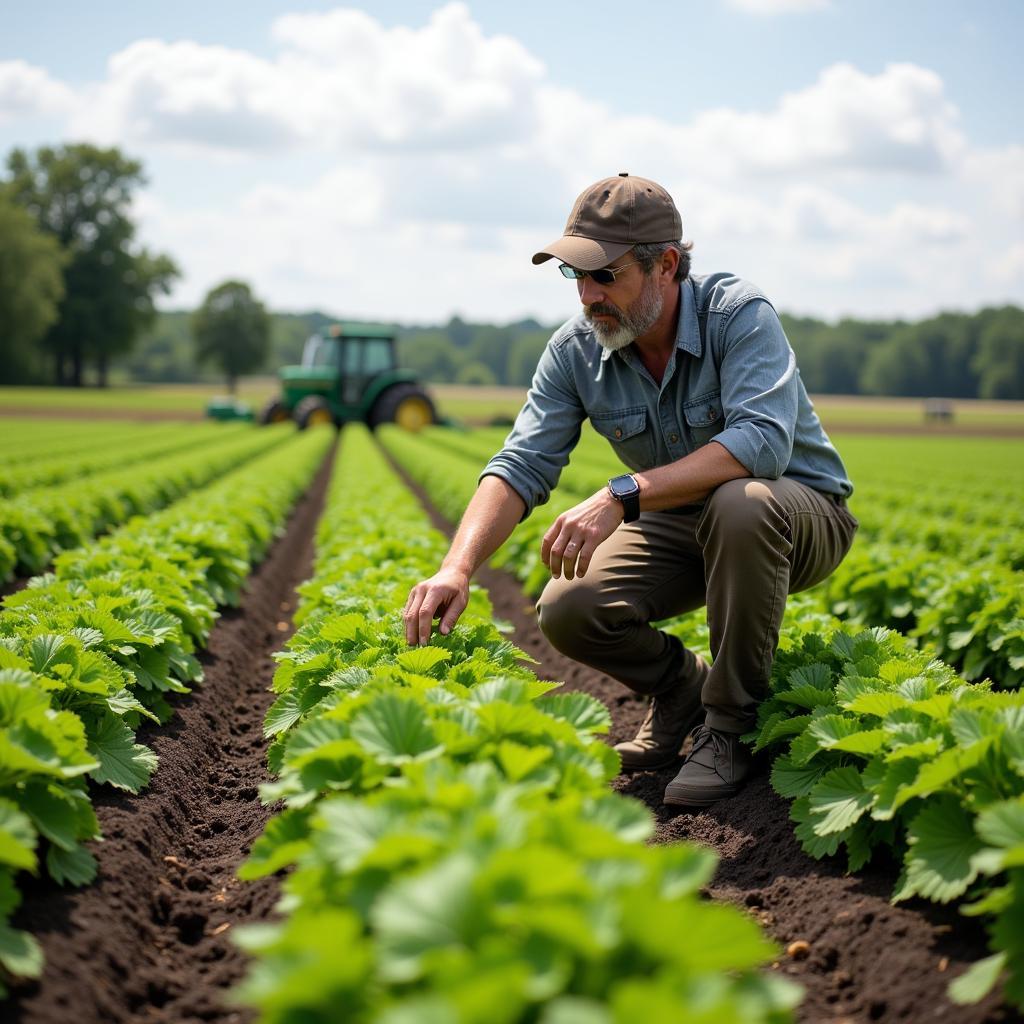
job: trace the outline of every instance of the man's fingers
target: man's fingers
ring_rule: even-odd
[[[433,621],[437,610],[444,602],[444,595],[433,589],[429,589],[418,611],[417,622],[417,638],[419,644],[427,644],[430,639]]]
[[[420,605],[423,599],[422,592],[419,587],[415,587],[410,593],[403,614],[407,644],[411,646],[418,644],[418,618]]]
[[[443,635],[448,635],[467,605],[467,601],[463,599],[460,593],[452,599],[442,617],[439,624],[439,632]]]
[[[542,540],[541,553],[542,561],[546,564],[551,565],[550,555],[552,547],[561,532],[561,517],[558,517],[552,525],[546,532]]]
[[[562,557],[562,566],[566,578],[572,580],[576,573],[576,562],[581,549],[581,545],[579,541],[572,539],[565,546]]]
[[[577,577],[583,577],[588,569],[593,556],[596,550],[597,545],[588,540],[582,545],[579,555],[576,570]]]

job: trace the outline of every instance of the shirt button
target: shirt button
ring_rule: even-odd
[[[674,433],[669,436],[669,441],[673,444],[677,443],[679,439],[677,434]]]
[[[709,422],[715,418],[715,411],[712,407],[708,411],[708,418]]]
[[[622,437],[622,431],[620,428],[616,428],[614,432],[614,436],[618,439]]]

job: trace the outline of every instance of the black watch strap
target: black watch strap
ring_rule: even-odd
[[[639,499],[640,489],[635,477],[630,474],[625,474],[611,478],[608,483],[609,493],[623,505],[624,522],[632,522],[638,519],[640,514]]]

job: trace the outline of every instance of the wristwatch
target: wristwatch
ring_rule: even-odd
[[[624,514],[624,522],[631,522],[638,519],[640,512],[639,501],[640,487],[635,477],[630,474],[624,474],[609,479],[608,488],[611,495],[622,503]]]

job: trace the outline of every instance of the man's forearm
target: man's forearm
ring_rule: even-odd
[[[702,501],[721,484],[730,480],[750,476],[750,472],[723,446],[712,441],[676,462],[634,475],[640,487],[640,507],[642,511],[658,511]]]
[[[471,577],[511,534],[521,519],[526,506],[519,494],[500,477],[490,475],[483,478],[465,511],[442,567],[456,569]]]

